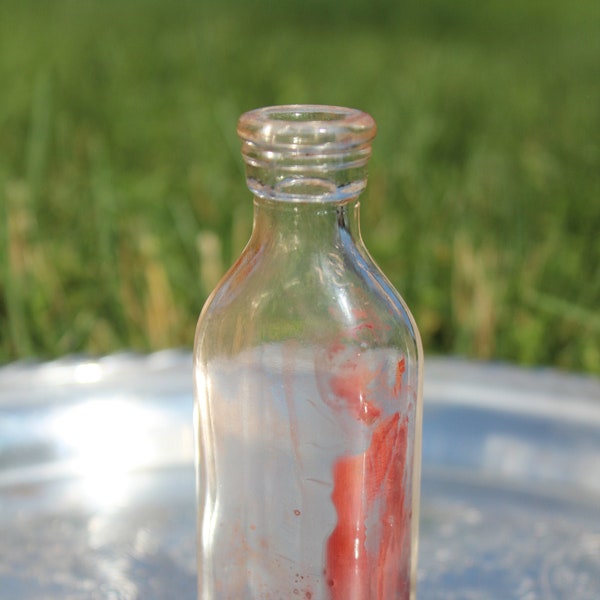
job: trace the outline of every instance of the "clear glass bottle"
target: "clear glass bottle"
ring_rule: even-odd
[[[238,123],[249,188],[254,193],[254,225],[249,244],[207,301],[199,318],[194,353],[197,447],[199,600],[327,599],[332,600],[396,600],[414,598],[416,567],[420,466],[422,349],[417,327],[404,301],[377,267],[362,243],[359,226],[359,195],[366,187],[366,169],[376,128],[372,117],[357,110],[327,106],[293,105],[260,109],[243,114]]]

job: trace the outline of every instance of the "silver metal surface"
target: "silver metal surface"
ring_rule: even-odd
[[[195,598],[195,527],[192,418],[191,359],[188,353],[169,351],[144,357],[125,353],[97,360],[73,358],[42,364],[17,364],[0,368],[0,600],[40,599],[191,600]],[[546,370],[530,371],[502,365],[429,358],[426,368],[419,587],[419,600],[537,600],[597,600],[600,596],[600,381]]]

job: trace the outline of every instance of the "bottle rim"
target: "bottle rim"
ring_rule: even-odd
[[[336,153],[359,146],[369,145],[376,134],[376,125],[374,120],[369,114],[358,109],[330,105],[308,104],[290,104],[273,106],[255,109],[242,114],[238,121],[237,132],[242,141],[265,149],[309,152],[313,149],[326,154],[330,152]]]

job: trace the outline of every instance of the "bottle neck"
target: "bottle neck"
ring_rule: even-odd
[[[287,105],[259,109],[245,113],[238,122],[238,133],[242,141],[242,153],[245,163],[247,184],[255,197],[254,242],[258,242],[261,249],[265,243],[277,243],[277,251],[296,250],[301,255],[306,251],[355,244],[360,241],[358,197],[365,187],[367,180],[367,165],[371,152],[371,144],[376,132],[375,122],[369,115],[358,110],[341,107],[313,105]]]
[[[274,248],[281,252],[300,252],[316,251],[323,252],[334,251],[350,244],[362,244],[360,233],[360,205],[357,195],[344,201],[319,203],[309,202],[291,202],[255,197],[254,208],[253,241],[263,248],[267,246]]]

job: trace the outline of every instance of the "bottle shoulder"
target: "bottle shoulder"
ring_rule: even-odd
[[[417,346],[418,334],[414,321],[403,299],[362,245],[341,243],[318,253],[302,254],[263,251],[259,248],[249,246],[224,277],[205,305],[198,324],[197,340],[227,339],[226,344],[239,345],[244,340],[244,345],[277,341],[292,337],[315,343],[342,336],[350,336],[371,347],[398,346]]]

